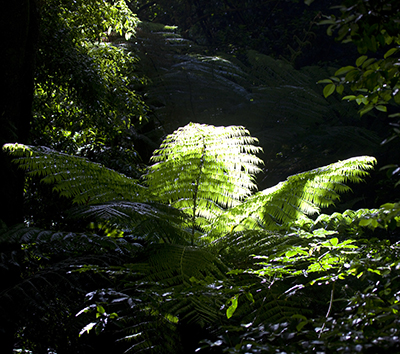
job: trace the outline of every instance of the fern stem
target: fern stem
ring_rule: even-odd
[[[335,283],[336,282],[333,282],[332,287],[330,299],[329,306],[326,316],[326,319],[322,327],[321,328],[318,338],[320,338],[325,327],[326,323],[327,320],[330,314],[332,307],[334,297]]]
[[[199,168],[199,172],[195,183],[193,197],[193,204],[192,223],[191,244],[193,247],[194,243],[195,224],[196,220],[197,202],[197,200],[198,190],[202,173],[202,171],[204,163],[206,146],[205,143],[205,139],[204,135],[202,135],[203,145],[202,150],[202,154],[200,159]]]

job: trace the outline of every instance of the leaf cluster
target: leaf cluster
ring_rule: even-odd
[[[290,234],[280,234],[280,243],[276,243],[253,256],[253,264],[229,272],[241,283],[247,275],[246,287],[241,288],[247,293],[251,293],[251,299],[246,301],[243,293],[237,293],[226,306],[226,314],[230,319],[229,324],[212,339],[205,340],[202,349],[217,347],[226,353],[250,353],[284,351],[288,353],[311,353],[316,351],[348,353],[352,352],[397,351],[399,346],[398,335],[398,279],[399,275],[398,252],[398,240],[391,245],[388,240],[368,239],[348,239],[347,229],[331,231],[319,227],[322,221],[315,221],[312,232],[303,230]],[[349,221],[352,213],[360,216],[367,213],[361,210],[356,212],[348,210],[343,216],[337,212],[335,219],[339,220],[344,217]],[[361,232],[364,227],[355,217],[352,222],[352,228]]]
[[[361,116],[375,108],[380,111],[387,112],[386,105],[391,101],[399,104],[398,89],[397,85],[399,77],[397,62],[398,58],[398,47],[400,43],[399,32],[399,2],[389,0],[384,1],[351,0],[342,2],[342,4],[336,7],[341,13],[339,17],[332,15],[321,21],[319,25],[328,25],[327,33],[331,35],[336,34],[336,40],[345,43],[353,43],[362,55],[356,61],[354,66],[350,65],[340,68],[332,78],[319,81],[326,84],[324,94],[326,98],[336,90],[339,94],[343,93],[345,86],[349,86],[353,92],[359,93],[346,96],[342,99],[354,100],[359,104],[365,105],[360,111]],[[378,56],[369,58],[368,52]]]
[[[341,95],[346,92],[342,100],[354,101],[360,106],[359,113],[362,116],[374,110],[388,114],[389,118],[399,119],[400,115],[397,111],[400,103],[399,79],[400,75],[398,63],[400,39],[399,34],[399,2],[389,0],[383,1],[353,0],[347,0],[337,7],[341,13],[340,17],[328,16],[326,20],[321,21],[320,25],[328,25],[327,33],[331,35],[336,32],[336,40],[341,42],[354,44],[361,56],[357,58],[354,65],[349,65],[339,68],[331,78],[318,81],[326,85],[323,90],[325,98],[336,92]],[[392,121],[393,134],[382,142],[382,144],[388,143],[399,136],[399,122]],[[383,167],[387,172],[389,178],[399,173],[398,164],[392,164]]]

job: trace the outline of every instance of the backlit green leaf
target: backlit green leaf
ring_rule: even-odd
[[[330,243],[334,246],[336,246],[337,245],[339,240],[337,239],[339,238],[332,238],[330,241]]]
[[[387,112],[387,107],[383,105],[379,105],[375,107],[376,109],[383,112]]]
[[[358,67],[362,65],[368,57],[364,55],[364,56],[359,57],[356,61],[356,66]]]
[[[354,69],[355,69],[354,66],[345,66],[347,67],[343,67],[339,69],[335,72],[335,76],[338,76],[343,75],[349,72]]]
[[[316,83],[321,84],[327,84],[332,83],[334,82],[330,79],[322,79],[324,80],[320,80]]]
[[[329,97],[335,90],[335,85],[333,84],[329,84],[324,88],[323,93],[325,98]]]
[[[236,310],[238,305],[238,296],[240,295],[236,295],[230,299],[231,304],[226,311],[226,315],[228,319],[232,317]]]
[[[336,88],[337,93],[341,95],[343,93],[344,89],[344,85],[338,85]]]
[[[389,49],[385,54],[384,57],[385,59],[389,57],[394,54],[394,53],[398,51],[398,48],[393,48]]]

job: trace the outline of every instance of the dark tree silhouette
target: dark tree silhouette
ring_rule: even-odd
[[[0,58],[0,79],[2,90],[0,97],[0,146],[6,143],[18,141],[27,142],[32,115],[31,110],[33,95],[34,58],[38,34],[38,26],[37,5],[35,0],[19,0],[10,2],[0,10],[0,31],[2,39],[2,54]],[[10,157],[0,150],[0,197],[2,201],[0,208],[0,220],[8,226],[23,222],[23,201],[24,179],[23,172],[12,165]],[[2,353],[13,353],[14,337],[14,329],[11,321],[2,321],[0,327],[0,340]],[[9,271],[2,269],[0,273],[1,282],[0,293],[18,281],[19,269],[10,265]],[[9,317],[3,313],[5,318],[13,318],[11,313]],[[13,251],[2,249],[2,252]]]

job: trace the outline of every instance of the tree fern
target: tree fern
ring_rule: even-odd
[[[71,215],[105,220],[126,231],[123,238],[112,238],[31,230],[22,233],[20,239],[29,254],[45,259],[46,255],[72,258],[76,254],[80,260],[55,263],[63,269],[67,267],[87,273],[89,279],[104,276],[108,281],[97,292],[100,298],[92,300],[109,307],[120,316],[115,321],[126,329],[123,333],[124,338],[132,341],[131,352],[139,351],[160,352],[162,338],[167,332],[175,336],[176,323],[184,325],[194,323],[203,326],[225,319],[221,308],[241,285],[245,284],[244,291],[254,294],[254,305],[248,304],[239,308],[235,316],[258,325],[282,322],[295,315],[303,316],[305,305],[296,298],[285,293],[293,287],[293,279],[283,281],[281,286],[261,283],[255,274],[249,274],[249,266],[257,267],[257,263],[250,264],[250,253],[265,256],[283,253],[298,236],[272,232],[273,228],[288,230],[291,225],[339,199],[339,194],[350,189],[344,182],[359,182],[376,161],[370,157],[358,157],[292,176],[275,186],[255,194],[254,174],[259,171],[260,160],[254,155],[261,150],[243,127],[218,127],[196,124],[190,124],[169,135],[153,156],[154,165],[150,166],[145,176],[146,188],[135,180],[84,159],[59,153],[50,149],[8,144],[7,149],[16,156],[16,162],[30,174],[42,177],[42,181],[54,185],[54,189],[63,195],[72,198],[78,205]],[[35,276],[46,275],[45,267],[19,288],[35,292],[38,288]],[[229,266],[235,267],[238,260],[244,272],[238,271],[239,277],[230,278],[225,276]],[[104,327],[104,311],[91,325]],[[194,245],[194,231],[207,233]],[[151,334],[159,332],[164,324],[169,328],[158,337]],[[11,291],[2,295],[12,302]],[[10,235],[4,234],[5,240],[13,240]],[[141,246],[136,242],[141,238],[145,239]],[[73,271],[71,279],[81,273]],[[69,247],[62,247],[63,243],[69,241]],[[66,250],[59,253],[54,247]],[[107,290],[111,281],[115,285]],[[210,246],[206,244],[216,239]]]
[[[360,182],[376,161],[371,157],[356,157],[292,176],[275,186],[250,196],[255,187],[254,174],[259,171],[260,159],[254,155],[261,149],[252,144],[256,142],[243,127],[216,127],[191,123],[167,137],[152,158],[156,163],[150,166],[146,178],[150,190],[140,185],[138,181],[81,158],[67,155],[45,148],[28,147],[19,145],[8,145],[6,148],[18,156],[16,162],[31,174],[44,176],[42,182],[55,184],[55,190],[81,204],[96,204],[119,200],[133,202],[148,202],[152,199],[169,205],[189,215],[193,244],[195,230],[199,227],[207,228],[212,239],[232,230],[268,228],[273,229],[308,215],[319,212],[319,208],[331,205],[339,198],[339,194],[351,189],[344,182]],[[105,205],[91,209],[100,213],[118,216],[126,215],[120,209],[127,209],[127,205],[116,208]],[[154,208],[132,203],[131,210],[139,214],[146,209],[154,216],[158,213]]]
[[[273,187],[263,190],[248,198],[241,204],[220,215],[213,223],[213,229],[210,236],[217,230],[217,234],[234,230],[258,228],[276,229],[282,226],[287,227],[289,223],[307,215],[318,213],[321,207],[327,207],[339,199],[339,194],[351,190],[344,183],[348,181],[355,183],[362,181],[362,177],[367,176],[367,171],[373,167],[375,161],[374,157],[363,156],[352,158],[291,176],[286,180]]]
[[[250,137],[249,132],[240,126],[220,127],[190,123],[186,126],[177,130],[166,138],[159,149],[154,152],[152,159],[155,164],[150,167],[146,179],[152,192],[162,201],[182,210],[191,217],[191,227],[193,235],[196,227],[206,225],[214,218],[221,214],[225,209],[237,205],[255,189],[254,174],[260,171],[258,166],[262,161],[254,155],[262,149],[255,146],[257,139]]]

